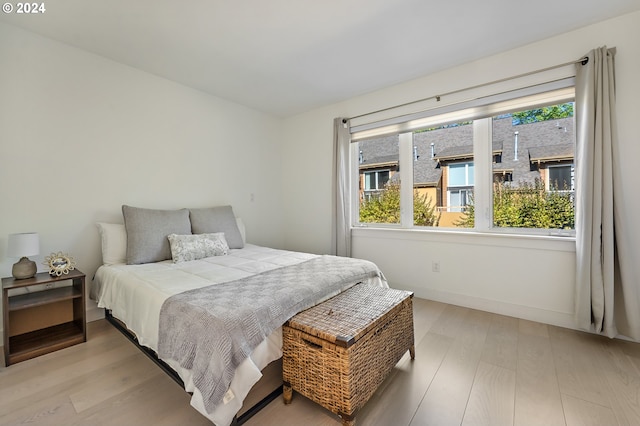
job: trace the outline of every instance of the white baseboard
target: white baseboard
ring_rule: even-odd
[[[423,288],[401,288],[406,290],[413,291],[415,296],[421,298],[493,313],[527,320],[571,329],[577,330],[572,313],[552,311],[532,307],[513,304],[487,299]]]

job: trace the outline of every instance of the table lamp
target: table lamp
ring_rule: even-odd
[[[37,271],[37,267],[34,261],[29,260],[27,256],[34,256],[39,254],[39,237],[38,233],[20,233],[16,234],[10,234],[8,237],[8,247],[7,256],[21,259],[12,266],[12,276],[17,279],[24,279],[33,277]]]

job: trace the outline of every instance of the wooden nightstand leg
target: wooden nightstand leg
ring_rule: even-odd
[[[409,350],[411,360],[415,360],[415,345],[411,345],[411,346]]]
[[[292,400],[292,396],[293,392],[292,388],[289,383],[284,383],[283,386],[283,399],[285,404],[291,404]]]

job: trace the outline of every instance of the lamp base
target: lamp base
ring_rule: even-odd
[[[19,279],[26,279],[35,276],[37,271],[37,267],[35,262],[30,260],[26,257],[22,257],[18,262],[13,265],[12,270],[12,274],[14,278]]]

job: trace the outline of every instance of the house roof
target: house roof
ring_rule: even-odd
[[[375,168],[388,166],[393,165],[397,165],[398,161],[398,155],[381,155],[374,158],[370,158],[368,161],[364,161],[360,164],[360,168],[364,169],[371,168]]]
[[[540,177],[536,162],[571,160],[574,154],[573,118],[569,118],[517,125],[513,126],[511,118],[502,118],[493,120],[493,154],[497,160],[492,168],[496,172],[511,172],[515,181],[532,182]],[[414,133],[414,186],[430,186],[437,185],[442,176],[441,166],[447,162],[473,158],[473,129],[471,125],[459,126]],[[360,142],[360,149],[363,161],[360,165],[362,169],[392,165],[397,165],[399,152],[397,134]],[[516,131],[517,133],[517,156],[516,153]]]
[[[439,150],[434,159],[442,161],[473,158],[473,145],[468,145],[464,146],[445,147]]]
[[[494,171],[510,171],[513,175],[513,180],[517,182],[527,182],[532,183],[541,177],[536,164],[531,163],[531,153],[550,154],[554,152],[568,152],[567,148],[574,145],[574,118],[567,118],[556,120],[551,120],[527,124],[513,125],[510,118],[494,119],[493,135],[494,141],[498,140],[503,143],[503,149],[500,161],[494,164]],[[518,132],[517,143],[517,156],[516,153],[516,132]]]
[[[549,145],[529,148],[529,160],[532,162],[543,162],[573,159],[574,157],[574,146],[571,142],[570,144],[554,145]]]
[[[442,174],[442,170],[440,166],[433,160],[424,160],[426,164],[421,164],[418,159],[414,164],[414,185],[419,186],[436,186],[439,182],[441,178]]]
[[[446,147],[438,151],[434,158],[435,159],[441,162],[444,161],[448,161],[466,159],[473,159],[473,145],[467,145],[461,146]],[[492,149],[494,154],[498,154],[502,152],[502,141],[493,141],[493,145]]]

